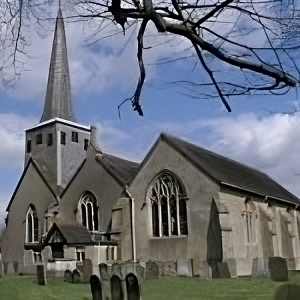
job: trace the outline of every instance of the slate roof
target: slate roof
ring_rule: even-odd
[[[101,163],[108,173],[115,177],[116,180],[124,186],[130,184],[133,179],[136,175],[138,171],[139,165],[138,163],[126,160],[109,154],[103,153],[100,154],[102,155],[96,156],[96,160]]]
[[[200,147],[196,145],[182,140],[170,135],[162,133],[160,138],[178,151],[199,169],[204,172],[220,184],[226,186],[230,186],[263,196],[267,196],[273,198],[298,205],[300,205],[300,199],[288,191],[272,179],[267,175],[251,167]]]
[[[44,240],[44,242],[46,245],[55,231],[59,231],[62,236],[67,244],[92,244],[94,243],[89,232],[87,228],[79,224],[71,224],[59,225],[55,223],[54,223],[51,228],[48,232]]]

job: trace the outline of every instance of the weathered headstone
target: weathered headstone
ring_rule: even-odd
[[[148,261],[146,264],[146,276],[145,274],[146,279],[158,279],[159,275],[159,267],[157,263],[156,262]]]
[[[3,274],[3,266],[1,252],[0,254],[0,278],[2,278]]]
[[[90,283],[92,295],[92,300],[102,300],[102,293],[101,284],[99,279],[96,275],[92,275],[90,278]]]
[[[177,270],[176,270],[178,275],[187,276],[192,276],[192,263],[190,259],[183,258],[179,258],[181,259],[178,259],[176,264],[177,268]]]
[[[48,284],[46,282],[46,273],[45,268],[43,264],[37,264],[36,266],[37,274],[38,284],[40,285],[44,285]]]
[[[14,262],[13,265],[13,270],[16,275],[18,272],[18,262]]]
[[[108,268],[107,264],[103,263],[99,264],[99,269],[101,280],[109,280]]]
[[[83,282],[87,283],[89,282],[93,272],[92,271],[92,261],[89,259],[85,259],[83,262]]]
[[[269,259],[269,263],[270,279],[274,281],[280,282],[284,281],[288,281],[288,272],[287,263],[285,259],[281,257],[270,257]]]
[[[140,300],[140,291],[139,284],[137,278],[134,274],[131,273],[126,276],[126,281],[127,299],[130,300]]]
[[[291,284],[282,284],[277,290],[274,296],[274,300],[299,300],[300,296],[300,287],[299,285]]]
[[[73,281],[73,275],[71,271],[70,270],[66,270],[64,273],[64,280],[69,283],[72,283]]]
[[[73,272],[72,277],[73,277],[73,281],[71,282],[76,283],[77,283],[81,282],[80,273],[79,274],[78,270],[75,269]]]
[[[217,262],[217,272],[218,278],[231,278],[230,273],[228,266],[229,265],[225,262]]]
[[[7,274],[8,272],[8,263],[6,262],[3,263],[4,274]]]
[[[119,277],[115,275],[114,274],[111,278],[110,282],[111,284],[111,300],[123,300],[124,298],[123,290],[122,288],[121,281]]]

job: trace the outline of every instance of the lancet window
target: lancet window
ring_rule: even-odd
[[[255,204],[253,202],[250,198],[246,198],[245,203],[245,209],[243,213],[244,219],[245,217],[246,233],[246,241],[249,243],[255,243],[256,241],[256,222],[257,216]]]
[[[81,213],[81,219],[82,225],[88,228],[88,230],[93,231],[97,231],[98,229],[98,210],[97,201],[95,197],[92,193],[88,192],[86,192],[81,198],[79,205],[80,205]]]
[[[188,231],[187,224],[187,217],[186,202],[187,198],[182,185],[174,175],[168,172],[163,172],[156,180],[154,184],[150,188],[149,194],[151,203],[152,213],[152,228],[153,236],[159,237],[168,236],[174,236],[187,235]]]
[[[38,220],[35,207],[33,206],[35,205],[30,205],[27,211],[26,216],[26,235],[25,239],[26,243],[33,243],[38,242]]]

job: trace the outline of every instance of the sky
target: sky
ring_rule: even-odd
[[[124,100],[133,95],[139,74],[136,56],[136,39],[134,35],[136,28],[98,41],[88,39],[80,24],[66,22],[66,28],[73,103],[78,123],[85,125],[95,125],[97,130],[98,143],[102,151],[131,160],[140,162],[163,131],[259,169],[266,173],[293,193],[300,197],[300,114],[294,111],[300,108],[296,89],[282,96],[252,96],[236,97],[229,100],[233,112],[228,113],[219,98],[198,99],[190,96],[187,90],[175,82],[179,80],[191,80],[204,76],[190,50],[186,50],[186,42],[168,37],[170,42],[158,47],[165,38],[161,36],[154,39],[151,32],[145,42],[147,48],[144,52],[147,76],[142,95],[143,118],[132,110],[130,101],[121,106],[119,118],[118,105]],[[0,223],[4,220],[6,207],[22,173],[24,165],[24,131],[40,122],[45,96],[54,26],[54,19],[52,29],[44,39],[33,35],[31,46],[27,48],[26,69],[12,87],[2,83],[0,94]],[[166,57],[176,58],[183,50],[187,59],[164,63]],[[2,73],[3,79],[10,73]]]

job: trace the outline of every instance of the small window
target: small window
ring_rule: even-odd
[[[87,150],[89,142],[89,140],[88,139],[84,139],[84,150]]]
[[[31,152],[31,140],[28,140],[27,143],[26,152],[29,153]]]
[[[66,143],[66,133],[65,132],[61,132],[61,144],[65,145]]]
[[[50,245],[52,250],[52,255],[53,259],[57,259],[64,258],[64,251],[63,244],[58,243],[56,244],[52,244]]]
[[[78,143],[78,132],[74,132],[73,130],[72,135],[72,142]]]
[[[52,146],[53,142],[53,134],[51,133],[48,134],[47,142],[47,146]]]
[[[42,142],[42,134],[37,134],[36,137],[36,144],[42,144],[43,140]]]
[[[85,259],[85,249],[83,248],[77,248],[76,251],[77,257],[77,261],[79,262],[83,262]]]

